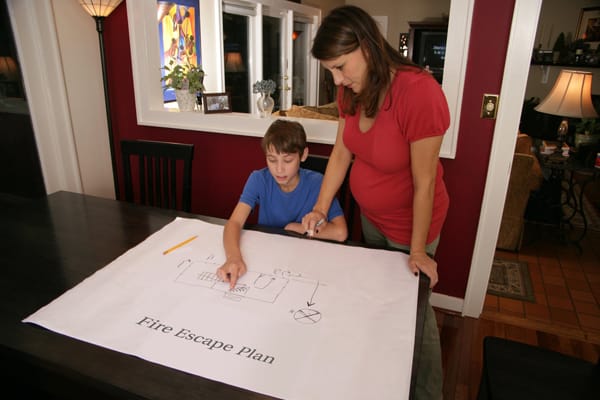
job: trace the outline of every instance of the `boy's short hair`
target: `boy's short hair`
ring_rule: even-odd
[[[278,119],[279,120],[274,121],[267,130],[262,140],[261,145],[265,154],[271,145],[279,153],[286,153],[290,154],[297,153],[301,156],[307,146],[307,142],[305,130],[301,124],[297,122]]]

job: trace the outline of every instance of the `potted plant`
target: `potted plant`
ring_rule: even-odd
[[[201,67],[187,63],[188,64],[177,64],[172,59],[167,66],[162,67],[166,74],[160,79],[164,84],[164,90],[171,88],[174,89],[177,101],[180,111],[193,111],[196,105],[198,94],[204,91],[203,79],[205,74]]]
[[[597,118],[582,118],[580,122],[576,125],[575,142],[575,146],[578,147],[582,145],[594,144],[600,141],[600,123]]]

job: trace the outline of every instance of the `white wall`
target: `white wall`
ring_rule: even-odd
[[[552,49],[558,35],[563,31],[566,35],[571,34],[574,40],[577,33],[577,27],[581,9],[589,7],[600,6],[600,1],[596,0],[543,0],[535,41],[536,45],[541,44],[543,49]]]
[[[322,9],[322,17],[325,17],[329,11],[336,7],[346,4],[360,7],[367,11],[372,16],[388,16],[388,26],[387,39],[394,48],[398,48],[400,33],[407,33],[409,29],[408,21],[420,21],[430,18],[442,18],[443,13],[447,19],[449,13],[451,0],[346,0],[302,0],[302,4],[313,6]]]
[[[400,33],[409,33],[409,21],[421,21],[427,19],[441,19],[443,16],[448,17],[450,8],[450,0],[349,0],[345,2],[362,8],[374,16],[388,16],[388,40],[393,47],[397,49],[399,44],[399,39]]]
[[[47,193],[63,190],[82,192],[82,187],[69,112],[61,60],[59,54],[59,46],[51,2],[38,2],[34,0],[8,0],[7,5],[16,46],[32,123],[45,186]]]
[[[321,9],[321,18],[323,18],[333,9],[340,6],[344,5],[346,2],[343,0],[303,0],[300,2],[304,5],[310,6]]]
[[[110,154],[98,40],[95,22],[75,0],[55,0],[42,2],[34,0],[8,0],[7,4],[24,80],[24,84],[47,193],[65,190],[109,198],[115,198]]]
[[[54,0],[48,1],[26,0],[8,0],[7,4],[20,62],[45,185],[48,194],[63,190],[110,198],[114,198],[114,188],[111,166],[97,32],[93,18],[86,14],[76,0]]]
[[[536,97],[543,99],[551,90],[559,74],[562,69],[573,69],[581,71],[587,71],[592,72],[593,76],[592,81],[592,94],[600,94],[600,68],[588,68],[577,66],[548,66],[532,65],[530,68],[526,91],[525,95],[525,99],[529,99],[532,97]]]
[[[600,0],[543,0],[535,41],[537,48],[541,43],[541,48],[545,50],[552,50],[558,36],[562,31],[568,38],[569,34],[574,41],[576,38],[581,9],[589,7],[600,7]],[[546,67],[542,67],[538,65],[531,65],[525,96],[525,99],[536,97],[543,99],[550,91],[559,74],[561,69],[574,69],[593,72],[592,91],[593,94],[600,94],[600,68],[566,67],[555,66]]]
[[[63,68],[68,101],[83,189],[85,194],[108,198],[115,198],[105,105],[98,35],[94,19],[80,6],[78,1],[68,0],[53,0],[52,3]]]

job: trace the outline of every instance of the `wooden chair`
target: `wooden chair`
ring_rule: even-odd
[[[125,181],[125,199],[129,202],[135,202],[139,204],[171,209],[177,209],[187,212],[191,212],[191,173],[194,145],[190,144],[175,143],[141,140],[121,140],[121,148]],[[179,184],[177,177],[177,161],[184,166],[180,169],[182,178]],[[137,170],[132,170],[131,157],[138,159]],[[134,180],[135,172],[137,172],[137,180]],[[181,206],[178,206],[180,200]]]
[[[347,221],[349,236],[349,240],[357,236],[359,241],[361,237],[360,224],[356,227],[354,226],[355,216],[357,212],[356,202],[350,190],[349,181],[350,167],[338,192],[337,196],[345,215]],[[330,157],[325,156],[309,154],[306,160],[302,163],[301,167],[307,169],[319,172],[324,174]]]

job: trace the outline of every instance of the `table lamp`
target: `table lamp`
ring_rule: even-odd
[[[10,97],[15,93],[11,93],[10,86],[15,85],[19,82],[19,71],[17,65],[15,61],[12,57],[8,56],[0,56],[0,98],[5,97]]]
[[[225,72],[245,72],[245,67],[243,62],[241,52],[226,52],[225,55]]]
[[[550,92],[535,109],[540,112],[564,117],[558,129],[557,136],[558,141],[564,142],[568,131],[568,118],[593,118],[598,117],[591,100],[592,72],[569,70],[561,70],[559,76]]]
[[[0,56],[0,80],[12,82],[14,81],[18,81],[19,77],[19,73],[17,65],[15,61],[12,57],[8,56]]]
[[[115,151],[114,146],[110,107],[108,92],[108,84],[106,70],[105,55],[103,35],[103,23],[105,18],[111,14],[114,10],[123,0],[79,0],[80,4],[85,10],[89,14],[93,17],[96,22],[96,29],[98,33],[102,70],[104,88],[106,115],[107,113],[107,124],[109,139],[109,145],[111,156],[115,194],[116,198],[119,199],[119,192],[117,170]]]

